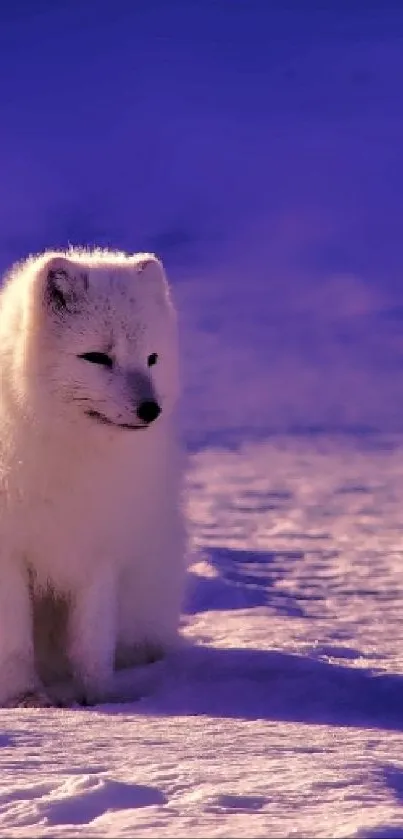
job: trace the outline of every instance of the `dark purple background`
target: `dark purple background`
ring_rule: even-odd
[[[70,243],[156,250],[166,260],[181,309],[186,384],[183,419],[191,441],[240,439],[273,430],[340,428],[402,430],[403,420],[403,8],[401,3],[331,1],[326,3],[243,0],[117,0],[113,2],[17,0],[0,6],[0,77],[1,99],[0,212],[2,269],[31,250]]]

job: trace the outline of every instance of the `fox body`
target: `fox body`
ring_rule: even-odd
[[[45,253],[16,266],[6,280],[0,301],[0,704],[24,701],[26,696],[52,696],[52,685],[67,677],[73,686],[72,697],[91,702],[106,697],[116,666],[132,665],[160,655],[176,641],[184,575],[185,536],[180,502],[182,466],[176,431],[175,409],[179,393],[178,353],[176,316],[164,270],[154,255],[74,250],[64,253]]]

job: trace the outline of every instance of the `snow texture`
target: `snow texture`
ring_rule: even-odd
[[[139,701],[131,704],[113,704],[86,710],[13,710],[0,712],[2,728],[1,750],[0,835],[9,836],[206,836],[397,837],[402,835],[403,765],[401,756],[403,683],[401,641],[401,601],[403,446],[390,438],[370,444],[329,438],[316,442],[282,438],[270,443],[252,443],[238,450],[207,450],[192,457],[188,480],[189,514],[195,553],[183,622],[184,647],[168,660],[123,675],[139,687]]]
[[[334,0],[320,6],[310,0],[272,3],[214,0],[105,1],[70,4],[61,0],[21,0],[0,8],[0,88],[2,104],[0,175],[1,268],[32,250],[83,244],[157,251],[167,266],[181,314],[185,392],[182,419],[190,454],[186,498],[194,554],[183,617],[183,647],[165,661],[122,674],[122,693],[136,685],[139,701],[72,710],[21,709],[0,711],[0,835],[16,837],[206,837],[351,837],[355,839],[403,839],[403,656],[402,649],[403,467],[402,287],[403,140],[403,10],[400,3]]]

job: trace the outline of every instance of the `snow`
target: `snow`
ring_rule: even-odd
[[[163,0],[106,2],[70,4],[61,0],[23,0],[0,8],[0,92],[2,104],[0,171],[1,270],[30,251],[76,243],[158,251],[169,269],[181,315],[185,392],[181,419],[189,453],[186,497],[193,552],[183,619],[183,646],[166,661],[120,676],[121,696],[135,692],[139,699],[82,710],[0,710],[0,835],[9,837],[241,836],[340,837],[403,839],[403,679],[401,570],[403,553],[403,421],[402,333],[403,101],[402,9],[395,3],[294,2],[232,1],[230,15],[225,0]]]
[[[128,676],[137,680],[141,697],[135,703],[111,704],[87,710],[3,710],[1,743],[0,836],[228,836],[399,837],[403,830],[402,694],[401,600],[403,444],[398,437],[359,441],[341,437],[313,439],[283,437],[234,449],[208,449],[192,455],[188,475],[188,499],[194,555],[183,622],[184,644],[172,657]]]

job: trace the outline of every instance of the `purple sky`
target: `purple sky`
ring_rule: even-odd
[[[201,434],[208,429],[260,429],[323,425],[400,428],[403,403],[402,277],[403,261],[403,9],[400,3],[330,2],[326,4],[256,0],[116,0],[112,2],[21,0],[0,9],[0,80],[2,111],[0,170],[1,267],[29,252],[67,242],[156,249],[168,264],[182,310],[189,398],[186,424]]]

